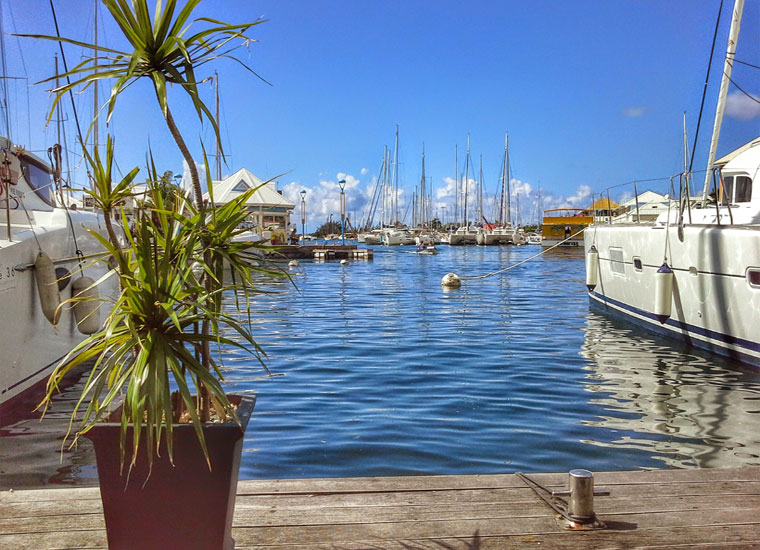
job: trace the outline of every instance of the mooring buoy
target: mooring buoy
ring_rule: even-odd
[[[441,279],[441,286],[449,288],[459,288],[461,285],[461,281],[459,277],[454,273],[448,273]]]

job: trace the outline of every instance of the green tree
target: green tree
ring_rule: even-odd
[[[323,238],[331,234],[340,234],[341,230],[341,226],[340,222],[330,220],[320,226],[314,233],[315,236]]]

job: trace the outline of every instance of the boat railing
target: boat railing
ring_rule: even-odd
[[[723,188],[720,171],[717,167],[713,172],[713,192],[705,204],[700,197],[692,194],[691,185],[693,175],[698,172],[683,172],[667,177],[636,180],[610,186],[598,193],[591,193],[591,205],[588,210],[593,217],[596,223],[652,223],[664,210],[678,212],[679,225],[692,222],[691,209],[697,206],[703,207],[712,202],[716,204],[718,223],[721,224],[721,214],[717,198],[719,198]],[[730,204],[722,216],[728,215],[729,222],[734,223]],[[643,183],[647,188],[643,191],[639,188]]]

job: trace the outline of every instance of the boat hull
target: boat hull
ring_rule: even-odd
[[[56,325],[51,324],[43,313],[32,266],[40,249],[52,259],[56,268],[63,268],[75,279],[81,277],[77,249],[87,258],[81,261],[84,275],[96,281],[108,270],[106,262],[90,256],[105,249],[88,230],[103,232],[103,219],[90,212],[71,212],[67,215],[66,210],[57,209],[47,212],[32,212],[34,233],[28,224],[13,224],[11,241],[4,227],[0,239],[0,269],[4,273],[0,283],[0,309],[6,322],[0,332],[0,344],[4,357],[0,370],[0,422],[22,410],[27,413],[38,403],[43,394],[45,381],[63,357],[86,336],[77,329],[72,309],[64,304],[60,311],[60,319]],[[115,292],[115,278],[98,287],[101,299]],[[70,281],[60,291],[60,297],[63,302],[72,296],[72,285]],[[102,321],[105,315],[105,306],[98,313]],[[76,244],[72,236],[72,227],[76,235]]]
[[[683,227],[683,236],[679,238],[677,229],[662,226],[634,225],[597,225],[586,229],[586,254],[593,244],[599,252],[598,279],[589,292],[591,303],[598,308],[625,318],[652,331],[760,368],[760,288],[750,274],[755,269],[760,269],[760,226],[743,226],[692,225]],[[669,316],[655,315],[656,274],[663,264],[667,244],[667,265],[673,271],[673,284]]]

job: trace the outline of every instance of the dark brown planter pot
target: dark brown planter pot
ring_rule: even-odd
[[[243,428],[234,423],[204,425],[204,433],[212,468],[210,472],[192,424],[174,425],[174,467],[168,460],[165,440],[161,444],[161,457],[154,455],[152,471],[149,475],[144,436],[135,466],[127,478],[132,434],[131,427],[127,433],[124,475],[120,471],[120,422],[98,423],[86,435],[94,444],[109,550],[163,550],[170,548],[209,550],[232,550],[234,546],[231,529],[244,432],[255,405],[255,397],[231,395],[229,400],[238,406],[237,412]]]

